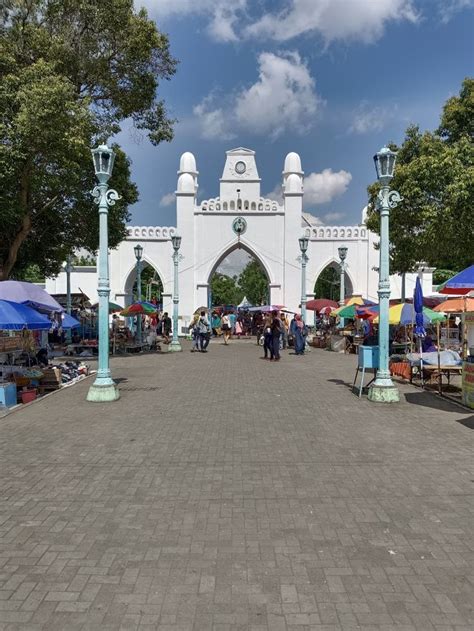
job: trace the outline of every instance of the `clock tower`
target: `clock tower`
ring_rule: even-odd
[[[220,183],[220,197],[222,201],[238,198],[256,200],[260,198],[260,180],[257,169],[255,158],[255,152],[246,148],[241,147],[226,152],[226,161]]]

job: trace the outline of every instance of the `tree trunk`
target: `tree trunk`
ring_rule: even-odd
[[[8,253],[6,257],[0,265],[0,279],[4,281],[8,279],[17,259],[19,250],[32,228],[32,222],[29,210],[30,200],[29,186],[30,170],[30,162],[28,161],[25,165],[21,174],[19,196],[20,206],[24,213],[20,228],[9,245]]]
[[[31,217],[28,212],[23,218],[21,227],[10,244],[7,258],[0,265],[0,280],[8,280],[9,277],[18,257],[18,252],[21,246],[28,236],[31,230],[32,224]]]

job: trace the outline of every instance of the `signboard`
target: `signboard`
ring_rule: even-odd
[[[474,409],[474,363],[463,362],[462,381],[462,396],[463,404],[470,408]]]

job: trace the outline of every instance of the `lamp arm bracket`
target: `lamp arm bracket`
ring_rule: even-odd
[[[107,206],[112,206],[116,204],[114,203],[122,198],[115,189],[108,189],[104,191],[103,185],[98,185],[94,187],[91,193],[94,198],[94,201],[97,205],[104,201]]]
[[[384,187],[378,192],[377,197],[376,208],[379,212],[383,208],[395,208],[403,199],[399,192],[395,190],[389,190],[388,187]]]

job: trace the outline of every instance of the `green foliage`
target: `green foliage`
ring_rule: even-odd
[[[72,257],[72,265],[77,266],[94,266],[98,263],[97,262],[96,258],[90,255],[83,256],[83,255],[79,257],[76,256]]]
[[[230,277],[219,273],[215,273],[212,278],[211,281],[212,301],[214,305],[237,305],[242,300],[243,294],[237,283],[237,277]]]
[[[458,271],[443,269],[436,269],[433,274],[433,285],[440,285],[442,284],[454,276]]]
[[[44,283],[44,278],[38,265],[30,265],[22,270],[22,271],[19,275],[15,276],[15,280],[26,281],[32,283]]]
[[[176,61],[170,56],[167,38],[159,32],[144,10],[134,11],[132,0],[11,0],[3,10],[0,32],[0,213],[2,221],[2,238],[0,244],[0,279],[19,274],[31,265],[37,265],[43,275],[55,274],[68,253],[83,246],[93,253],[98,247],[98,214],[89,192],[95,185],[90,148],[120,130],[120,122],[128,118],[156,144],[172,138],[172,121],[167,118],[164,105],[156,96],[159,78],[168,79],[175,73]],[[137,188],[130,180],[130,164],[124,153],[116,145],[117,156],[110,186],[117,189],[123,198],[109,212],[109,239],[112,248],[124,238],[129,205],[138,200]]]
[[[474,259],[474,225],[473,218],[474,198],[474,79],[465,79],[459,97],[453,97],[445,104],[439,129],[434,132],[421,133],[417,126],[409,126],[403,144],[398,150],[397,167],[390,187],[402,193],[403,201],[390,213],[391,263],[392,271],[401,273],[413,271],[422,260],[434,267],[458,271],[471,264]],[[368,219],[368,228],[379,233],[379,217],[374,207],[379,185],[375,182],[369,189],[371,212]]]
[[[231,277],[216,272],[211,279],[212,300],[214,305],[238,305],[242,300],[246,296],[250,303],[256,305],[267,304],[269,297],[268,279],[265,272],[259,262],[255,260],[251,260],[247,264],[238,277],[237,276]]]
[[[340,274],[333,266],[328,266],[320,274],[315,284],[314,291],[314,297],[317,299],[326,299],[333,300],[337,302],[339,301],[340,291]]]
[[[255,305],[267,304],[269,300],[269,282],[266,274],[259,262],[255,260],[251,260],[246,266],[239,276],[238,282],[242,295],[240,301],[245,295],[250,302]]]
[[[142,300],[150,300],[154,299],[160,304],[163,292],[163,287],[161,279],[153,267],[146,265],[146,267],[142,268],[141,275],[141,297],[138,296],[138,291],[137,280],[135,280],[132,291],[135,299]]]

